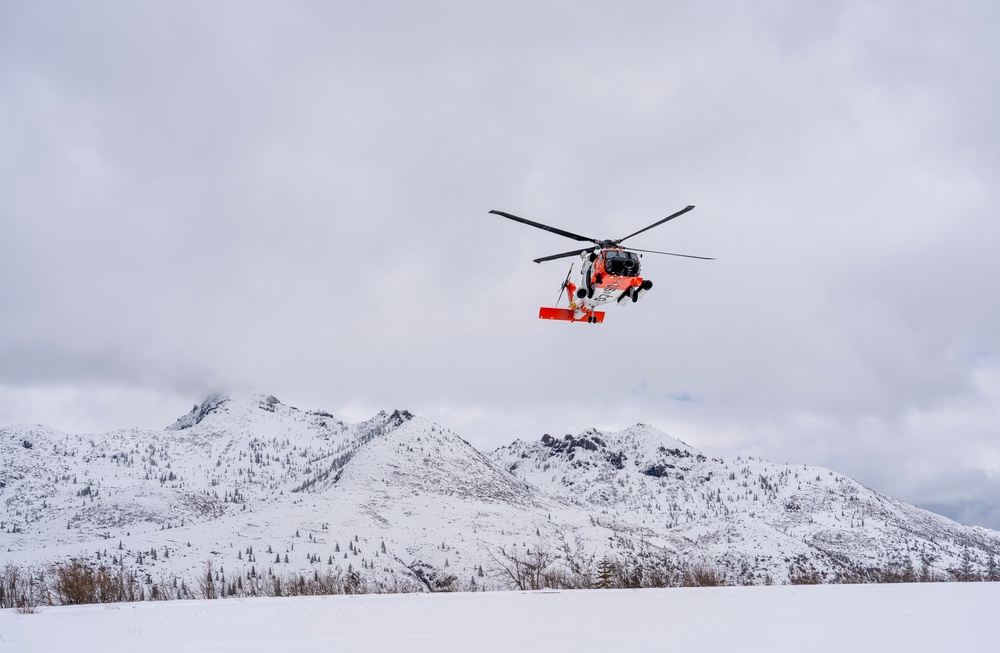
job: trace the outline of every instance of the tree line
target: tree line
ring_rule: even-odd
[[[646,552],[621,559],[607,555],[597,560],[590,558],[584,563],[566,550],[559,552],[551,548],[540,538],[533,546],[488,552],[493,564],[485,573],[482,564],[467,583],[420,562],[408,567],[413,577],[393,577],[386,582],[351,566],[307,573],[227,575],[209,559],[192,585],[177,577],[158,581],[121,567],[109,566],[78,557],[52,566],[42,572],[30,572],[9,563],[0,575],[0,609],[11,608],[28,614],[43,606],[170,600],[451,591],[569,589],[699,587],[775,584],[775,578],[746,568],[731,571],[709,563],[676,560],[663,553]],[[970,553],[965,550],[958,565],[943,571],[932,568],[926,557],[917,568],[906,558],[876,564],[842,560],[832,571],[820,571],[804,555],[790,561],[786,581],[790,584],[836,584],[1000,581],[1000,566],[992,555],[984,566],[977,566]],[[493,588],[483,582],[488,575],[496,584]]]

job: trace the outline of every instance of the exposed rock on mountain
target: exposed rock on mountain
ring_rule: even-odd
[[[250,579],[266,574],[349,573],[370,587],[441,589],[499,588],[511,584],[505,563],[538,560],[578,579],[595,578],[599,561],[612,558],[624,569],[688,569],[708,564],[732,582],[784,582],[791,579],[844,580],[872,579],[871,570],[897,570],[912,577],[985,572],[1000,553],[1000,533],[964,526],[884,496],[827,469],[746,459],[711,458],[680,441],[641,423],[616,434],[589,430],[579,434],[515,442],[486,456],[453,432],[404,411],[382,412],[362,423],[346,424],[325,411],[302,411],[266,394],[246,397],[212,396],[164,430],[123,430],[97,435],[73,435],[34,425],[0,428],[0,562],[39,568],[76,556],[131,569],[148,579],[196,579],[209,559],[223,574]]]
[[[708,457],[686,444],[648,426],[638,424],[624,431],[606,434],[593,430],[559,439],[546,435],[536,442],[516,442],[493,453],[495,459],[541,491],[583,507],[599,510],[604,519],[613,520],[619,530],[631,532],[676,553],[679,558],[721,565],[741,582],[759,582],[765,574],[782,581],[789,574],[814,574],[825,580],[858,580],[873,568],[929,576],[936,570],[957,569],[971,557],[984,566],[998,553],[998,533],[980,528],[971,528],[880,494],[830,470],[802,465],[783,465],[752,458],[729,460]]]

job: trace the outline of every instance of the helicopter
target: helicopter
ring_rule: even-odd
[[[650,253],[705,260],[715,260],[714,258],[626,247],[620,244],[626,240],[667,222],[694,209],[693,204],[627,236],[614,240],[592,238],[523,218],[503,211],[491,210],[489,213],[575,240],[593,243],[593,246],[534,259],[536,263],[577,256],[582,260],[580,285],[570,282],[574,265],[572,263],[560,290],[556,305],[561,301],[563,293],[568,291],[569,308],[540,307],[539,319],[598,324],[604,321],[605,313],[595,309],[613,301],[619,305],[638,302],[652,287],[652,281],[641,277],[640,253]]]

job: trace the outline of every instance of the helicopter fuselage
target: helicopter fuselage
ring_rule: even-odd
[[[569,309],[555,309],[541,308],[539,316],[544,319],[552,319],[598,323],[603,322],[604,312],[596,310],[609,302],[615,301],[621,304],[630,299],[634,302],[652,287],[652,283],[639,276],[641,268],[638,255],[632,252],[617,248],[608,248],[580,254],[584,262],[582,267],[579,285],[567,282]]]
[[[586,293],[580,293],[575,297],[582,305],[592,308],[616,299],[631,288],[641,286],[644,280],[639,276],[641,267],[639,258],[635,253],[616,248],[598,250],[589,254],[583,254],[584,264],[581,271],[581,286]]]

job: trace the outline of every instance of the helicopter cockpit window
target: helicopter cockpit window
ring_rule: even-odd
[[[630,277],[639,275],[639,260],[637,255],[632,252],[606,251],[605,264],[605,270],[609,275]]]

